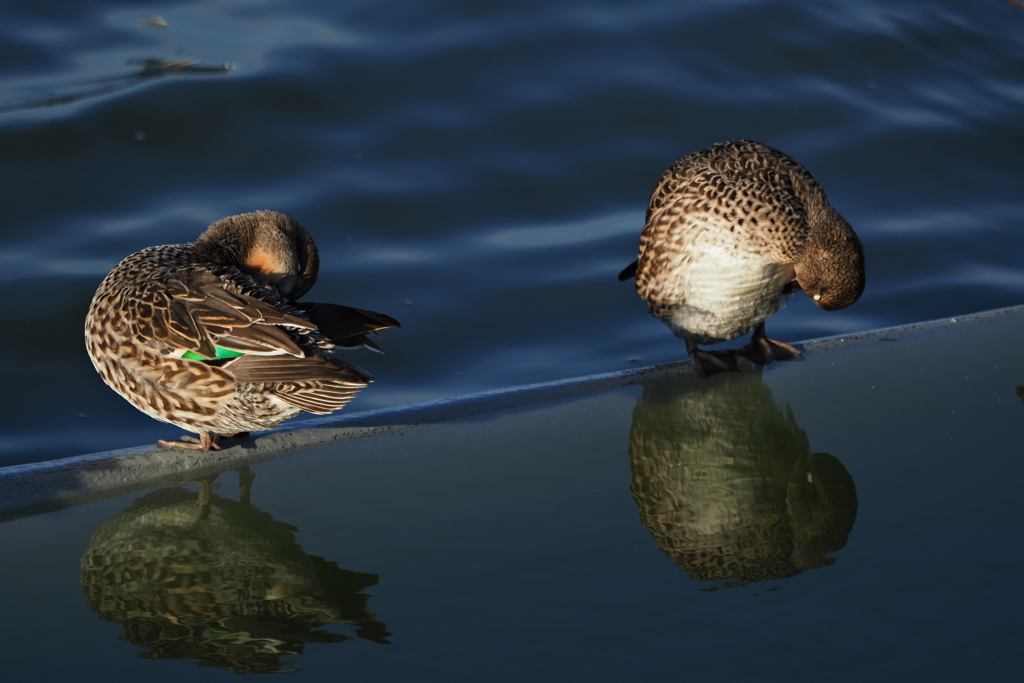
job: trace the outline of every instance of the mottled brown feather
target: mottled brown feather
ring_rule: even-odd
[[[192,351],[207,358],[216,358],[215,345],[242,352],[263,353],[283,353],[302,358],[303,352],[281,325],[300,330],[311,330],[316,328],[308,321],[293,315],[286,314],[269,304],[244,293],[232,293],[225,290],[220,281],[206,269],[190,267],[171,272],[165,281],[154,280],[146,285],[145,304],[139,304],[133,299],[126,300],[122,309],[127,320],[134,321],[137,334],[143,338],[150,336],[164,343],[172,350]]]
[[[863,249],[853,229],[830,204],[820,185],[802,165],[780,151],[750,140],[734,140],[686,155],[664,172],[651,198],[640,240],[637,263],[621,271],[619,279],[635,277],[637,293],[649,304],[650,311],[686,341],[692,355],[697,345],[728,341],[756,329],[763,335],[763,320],[778,311],[786,294],[801,288],[824,310],[836,310],[855,303],[863,291],[865,279]]]
[[[86,345],[94,365],[105,382],[146,414],[202,435],[225,435],[271,428],[304,410],[323,414],[339,409],[373,379],[369,374],[329,355],[335,335],[341,345],[375,344],[367,335],[399,324],[392,318],[369,311],[330,304],[301,304],[293,301],[315,283],[319,260],[315,244],[303,227],[283,214],[261,211],[218,220],[195,243],[152,247],[130,255],[111,271],[98,288],[86,319]],[[216,359],[218,347],[247,354],[240,357]],[[207,361],[182,358],[189,351],[204,357]],[[204,436],[204,448],[213,442]]]

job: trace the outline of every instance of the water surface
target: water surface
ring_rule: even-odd
[[[16,680],[76,680],[82,676],[115,681],[222,680],[227,671],[301,670],[299,680],[422,681],[708,680],[847,681],[914,679],[935,681],[1012,680],[1019,669],[1022,603],[1019,587],[1024,511],[1020,496],[1024,363],[1011,336],[1024,314],[1014,313],[856,342],[810,346],[803,361],[704,380],[669,366],[642,381],[592,384],[569,398],[545,391],[504,410],[480,410],[479,402],[453,407],[445,421],[424,421],[414,412],[393,419],[413,426],[366,438],[338,441],[327,426],[303,431],[312,449],[252,466],[249,487],[228,471],[204,509],[192,484],[136,491],[64,510],[21,518],[4,508],[0,538],[8,560],[0,564],[0,635],[8,650],[5,672]],[[946,371],[949,354],[962,359],[956,373]]]
[[[144,246],[192,240],[209,222],[229,214],[270,207],[293,215],[313,231],[324,261],[316,297],[383,311],[404,323],[384,339],[387,356],[352,355],[379,378],[348,410],[362,410],[684,358],[684,348],[615,275],[634,258],[646,203],[662,171],[680,155],[721,140],[747,136],[781,148],[809,167],[866,243],[869,283],[855,307],[829,315],[800,295],[769,324],[773,336],[796,341],[990,309],[1023,301],[1020,158],[1024,157],[1024,13],[1003,2],[797,2],[774,0],[684,4],[663,0],[620,2],[272,2],[69,3],[45,1],[6,3],[0,13],[0,171],[5,179],[4,219],[0,224],[0,314],[7,323],[0,359],[8,388],[3,397],[0,463],[10,464],[175,439],[177,432],[140,414],[99,382],[83,351],[81,325],[95,285],[120,258]],[[234,66],[226,73],[167,72],[158,77],[137,78],[145,60],[191,60],[208,67]],[[139,19],[163,16],[169,29]]]

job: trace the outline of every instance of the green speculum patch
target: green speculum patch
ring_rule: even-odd
[[[190,351],[185,352],[182,356],[183,359],[204,361],[228,359],[246,355],[242,352],[231,350],[216,346],[216,356],[212,359],[205,358],[200,355]]]

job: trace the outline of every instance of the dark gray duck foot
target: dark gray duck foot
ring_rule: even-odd
[[[742,356],[753,363],[766,366],[776,360],[781,361],[796,359],[801,353],[794,347],[786,343],[770,339],[766,336],[764,321],[755,330],[750,343],[736,351],[737,355]]]
[[[731,350],[713,351],[700,350],[696,345],[687,340],[687,348],[695,371],[701,376],[706,377],[720,372],[733,371],[738,371],[736,352]]]

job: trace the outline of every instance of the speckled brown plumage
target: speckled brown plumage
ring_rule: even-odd
[[[756,142],[736,139],[682,157],[663,176],[650,201],[636,263],[621,272],[621,280],[635,275],[637,292],[648,304],[651,312],[685,340],[696,369],[703,374],[736,367],[734,352],[704,352],[696,346],[728,341],[754,330],[753,341],[739,352],[751,360],[762,364],[799,355],[792,346],[766,338],[763,321],[778,311],[787,294],[802,288],[822,310],[837,310],[853,304],[863,292],[865,278],[863,250],[859,239],[844,218],[830,205],[820,185],[806,169],[784,153]]]
[[[158,444],[206,450],[217,447],[213,437],[274,428],[302,411],[324,414],[340,409],[373,378],[367,373],[330,355],[334,345],[377,347],[369,335],[399,323],[386,315],[343,306],[295,302],[316,282],[319,259],[314,241],[300,224],[278,212],[259,211],[218,220],[194,243],[150,247],[127,257],[103,280],[94,297],[85,324],[86,347],[95,367],[105,382],[145,414],[198,434],[199,438]]]

